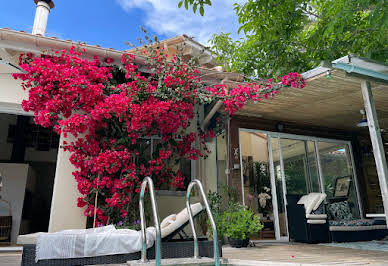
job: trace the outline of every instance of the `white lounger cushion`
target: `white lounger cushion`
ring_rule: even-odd
[[[327,219],[327,215],[325,214],[307,214],[306,217],[308,219]]]
[[[181,211],[177,215],[173,214],[165,218],[161,223],[161,238],[163,238],[167,236],[176,230],[189,220],[189,218],[187,208],[185,208]],[[201,203],[196,203],[191,205],[192,215],[194,216],[200,212],[201,210],[202,212],[203,207]]]
[[[327,195],[328,194],[323,193],[319,193],[318,192],[319,196],[318,200],[313,208],[313,211],[317,210],[324,200],[326,199]]]
[[[305,195],[301,197],[297,203],[298,204],[303,204],[305,208],[306,214],[307,215],[311,214],[312,211],[317,209],[321,204],[323,202],[327,195],[324,193],[310,193],[307,195]]]
[[[297,204],[303,204],[305,208],[306,215],[311,213],[312,211],[319,199],[319,196],[312,193],[305,195],[301,197]]]
[[[20,234],[17,238],[17,244],[19,245],[32,244],[36,244],[37,242],[38,237],[42,235],[43,234],[48,234],[43,232],[42,232],[38,232],[36,233],[21,235]]]
[[[309,224],[325,224],[326,222],[326,220],[322,220],[308,219],[307,222]]]
[[[17,239],[17,244],[23,245],[26,244],[36,244],[39,237],[48,234],[50,234],[46,232],[39,232],[35,233],[27,234],[23,235],[19,235]],[[107,226],[94,228],[84,229],[69,230],[65,230],[60,233],[65,234],[73,234],[74,230],[78,233],[83,233],[87,234],[92,232],[97,233],[106,232],[104,231],[113,230],[111,229],[115,227],[112,225]]]
[[[141,231],[138,231],[126,229],[117,229],[112,225],[102,227],[89,229],[69,230],[53,233],[47,233],[39,236],[36,246],[36,260],[67,258],[77,258],[101,256],[117,254],[121,254],[134,253],[140,251],[142,247],[142,242]],[[155,228],[149,226],[146,230],[147,248],[153,246],[154,242]]]
[[[163,220],[160,225],[162,231],[163,228],[169,227],[168,226],[176,221],[176,216],[178,215],[174,214],[171,214],[173,215],[170,215]]]
[[[185,207],[178,215],[174,214],[170,215],[164,219],[161,223],[161,237],[163,238],[173,232],[181,226],[190,219],[188,217],[187,210]],[[45,232],[40,232],[36,233],[23,235],[19,235],[17,239],[17,244],[21,245],[28,244],[36,244],[38,239],[41,235],[48,234]],[[200,203],[196,203],[191,205],[192,213],[194,217],[198,213],[204,208]]]

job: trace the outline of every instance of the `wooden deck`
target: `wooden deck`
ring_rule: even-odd
[[[0,252],[0,265],[3,266],[20,266],[21,264],[21,252]]]
[[[232,259],[255,261],[262,262],[257,265],[280,265],[276,262],[287,262],[291,265],[388,265],[388,252],[378,251],[369,251],[354,249],[332,247],[319,245],[309,244],[269,243],[256,244],[256,247],[242,248],[238,249],[229,247],[223,247],[223,254],[225,258]],[[19,266],[21,262],[21,252],[5,253],[0,253],[0,265],[5,266]]]
[[[228,247],[223,247],[223,255],[225,258],[246,260],[265,261],[271,262],[271,266],[275,262],[284,262],[313,265],[388,265],[388,252],[378,251],[370,251],[355,249],[331,247],[327,246],[312,244],[281,243],[277,244],[271,243],[262,243],[260,244],[256,244],[256,247],[243,248],[239,249]]]

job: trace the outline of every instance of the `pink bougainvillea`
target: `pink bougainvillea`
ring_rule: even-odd
[[[114,66],[111,58],[89,60],[82,58],[82,52],[73,47],[69,50],[57,51],[49,55],[35,56],[31,54],[21,55],[20,64],[25,73],[12,75],[23,81],[22,85],[29,93],[29,98],[22,103],[23,110],[34,112],[36,123],[45,127],[52,126],[57,133],[74,137],[73,141],[63,143],[63,148],[71,153],[70,161],[77,169],[73,174],[82,196],[78,199],[78,207],[85,208],[85,216],[93,216],[95,210],[100,223],[117,222],[127,218],[132,210],[131,205],[139,192],[140,183],[145,176],[151,176],[158,188],[166,183],[178,188],[183,188],[184,177],[180,171],[174,170],[174,163],[181,159],[195,160],[204,155],[201,149],[194,144],[198,141],[204,143],[203,139],[216,136],[212,131],[204,132],[190,131],[190,125],[195,116],[195,106],[215,100],[223,101],[226,112],[232,115],[242,108],[249,100],[258,101],[274,96],[282,86],[288,86],[304,88],[304,80],[296,72],[280,78],[278,82],[271,80],[258,83],[249,83],[227,90],[226,85],[203,86],[199,77],[199,72],[189,64],[184,64],[179,56],[169,58],[161,51],[152,49],[146,53],[150,56],[144,63],[151,71],[151,75],[140,72],[134,55],[124,54],[121,61],[123,67]],[[160,140],[154,148],[151,155],[146,153],[147,139],[153,136],[159,136]],[[94,211],[95,193],[99,194],[97,207]]]

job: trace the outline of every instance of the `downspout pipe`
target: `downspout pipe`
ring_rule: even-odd
[[[387,74],[380,72],[375,71],[350,64],[340,62],[332,64],[334,65],[332,66],[337,69],[343,70],[350,74],[355,74],[364,76],[379,80],[380,81],[388,82],[388,74]]]

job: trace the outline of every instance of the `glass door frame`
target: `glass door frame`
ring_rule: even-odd
[[[270,162],[270,170],[271,182],[272,196],[273,208],[275,223],[275,236],[276,240],[281,241],[289,241],[288,230],[287,207],[286,209],[287,204],[286,197],[285,198],[286,192],[286,184],[284,176],[285,176],[284,171],[284,167],[280,140],[279,136],[275,137],[267,133],[268,147]],[[279,150],[280,171],[281,175],[282,189],[285,218],[285,221],[287,236],[280,236],[280,226],[279,215],[278,200],[276,182],[275,172],[274,165],[272,147],[272,139],[276,139],[278,144]]]
[[[240,132],[256,133],[267,134],[267,139],[269,162],[271,185],[271,192],[274,218],[275,234],[276,241],[289,241],[288,232],[288,225],[287,228],[287,236],[280,236],[280,232],[279,217],[276,186],[275,173],[271,140],[276,138],[278,142],[280,166],[282,182],[284,206],[287,206],[286,193],[287,190],[286,185],[282,153],[282,149],[280,143],[280,139],[291,139],[305,141],[310,141],[314,143],[314,148],[316,156],[316,160],[320,185],[320,190],[324,192],[324,183],[319,151],[318,142],[324,142],[342,144],[347,145],[348,149],[349,149],[350,161],[352,168],[352,177],[354,181],[360,215],[362,219],[363,212],[357,176],[354,159],[353,151],[351,141],[323,138],[310,136],[290,134],[289,133],[275,132],[262,130],[243,128],[239,128],[238,131],[239,141],[240,159],[241,181],[243,185],[243,171],[242,173],[243,166],[240,137]],[[245,205],[245,193],[243,188],[242,191],[242,201]],[[285,207],[285,213],[286,225],[287,223],[287,210]]]

